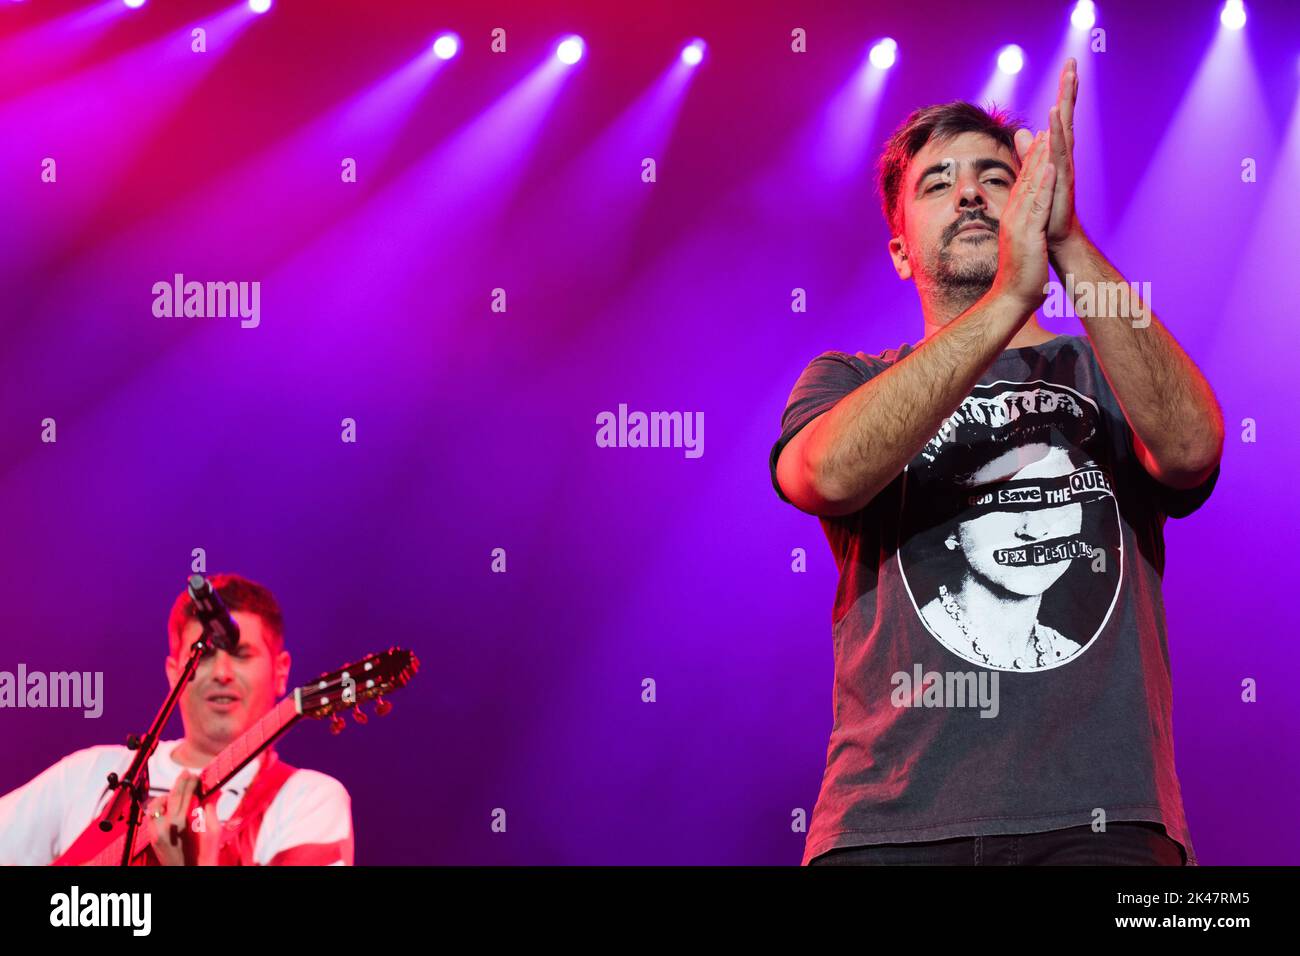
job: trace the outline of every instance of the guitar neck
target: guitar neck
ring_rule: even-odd
[[[202,772],[197,796],[200,802],[216,791],[297,721],[301,716],[296,703],[296,694],[287,697],[223,750]]]
[[[197,798],[202,801],[218,790],[230,779],[301,718],[295,694],[287,697],[223,750],[201,773]],[[88,865],[113,866],[121,863],[126,837],[125,823],[119,823],[116,837],[90,860]],[[137,843],[133,856],[133,861],[149,850],[148,844],[142,846]],[[142,836],[137,831],[137,841]]]

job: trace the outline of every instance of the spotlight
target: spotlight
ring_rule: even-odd
[[[137,9],[143,6],[146,0],[123,0],[125,6],[132,9]]]
[[[584,44],[581,38],[576,36],[568,36],[558,44],[556,50],[556,56],[564,63],[569,65],[576,64],[582,57],[585,51]]]
[[[453,33],[445,33],[438,36],[434,42],[433,47],[433,51],[436,56],[443,60],[449,60],[457,54],[459,47],[459,38]]]
[[[703,58],[705,47],[704,41],[700,39],[695,39],[684,47],[681,53],[681,58],[684,63],[691,66],[695,66],[701,63]]]
[[[896,41],[891,38],[886,37],[872,47],[869,54],[869,60],[874,67],[880,70],[886,70],[893,66],[896,61],[897,45]]]
[[[252,12],[256,14],[261,14],[269,11],[272,5],[272,0],[249,0],[249,7]]]
[[[1096,6],[1093,0],[1079,0],[1071,15],[1071,23],[1074,28],[1081,30],[1089,30],[1096,24]]]
[[[1221,24],[1229,30],[1239,30],[1243,28],[1246,22],[1246,12],[1242,0],[1226,0],[1220,15]]]
[[[1005,74],[1014,75],[1023,70],[1024,62],[1023,52],[1020,47],[1014,44],[1010,44],[1002,49],[997,58],[998,69]]]

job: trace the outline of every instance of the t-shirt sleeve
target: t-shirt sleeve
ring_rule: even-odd
[[[1212,473],[1201,484],[1189,489],[1177,489],[1163,484],[1154,478],[1138,463],[1137,468],[1142,472],[1150,488],[1150,492],[1161,513],[1173,518],[1187,517],[1201,507],[1211,495],[1219,477],[1221,465],[1217,465]]]
[[[334,778],[316,771],[299,768],[286,782],[267,811],[255,848],[255,861],[261,865],[353,865],[354,848],[350,798],[344,786]]]
[[[865,369],[845,353],[830,351],[817,356],[805,368],[794,385],[782,417],[781,433],[771,450],[769,461],[772,485],[781,500],[792,504],[781,489],[777,479],[777,462],[786,444],[813,419],[829,410],[844,397],[872,378],[879,370],[868,364]]]
[[[1211,474],[1199,485],[1186,489],[1179,489],[1163,484],[1148,472],[1137,457],[1132,429],[1126,427],[1128,450],[1132,457],[1132,466],[1137,475],[1137,479],[1145,494],[1159,513],[1174,518],[1187,517],[1197,510],[1208,500],[1218,480],[1221,465],[1217,465]]]
[[[67,756],[28,782],[0,798],[0,865],[48,865],[67,848],[59,846],[63,816],[73,795],[89,785],[88,770],[94,762],[94,749],[86,749]]]
[[[1108,414],[1119,438],[1112,439],[1116,453],[1124,459],[1122,467],[1126,474],[1131,474],[1142,500],[1149,504],[1152,511],[1161,517],[1183,518],[1198,510],[1209,498],[1219,478],[1220,466],[1216,465],[1214,471],[1198,486],[1188,489],[1176,489],[1160,482],[1146,470],[1137,457],[1135,435],[1109,382],[1100,366],[1090,340],[1086,336],[1080,338],[1080,342],[1086,345],[1088,357],[1100,392],[1098,396],[1109,410]]]

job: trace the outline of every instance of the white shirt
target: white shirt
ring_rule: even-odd
[[[0,798],[0,865],[48,865],[60,856],[103,811],[109,799],[106,778],[111,771],[122,775],[129,767],[134,753],[119,744],[89,747],[67,756],[27,783]],[[267,808],[254,847],[254,863],[267,866],[281,851],[297,846],[339,844],[339,858],[335,865],[351,865],[353,836],[349,794],[340,782],[326,774],[298,768],[286,781]],[[167,794],[184,768],[171,757],[180,740],[161,741],[149,761],[150,796]],[[262,762],[254,759],[226,783],[216,805],[217,816],[223,822],[230,819]]]

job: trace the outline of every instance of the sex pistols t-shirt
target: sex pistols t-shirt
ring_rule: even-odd
[[[1156,482],[1136,460],[1132,432],[1086,337],[1062,335],[1037,346],[1002,351],[959,407],[900,474],[860,512],[820,519],[840,572],[832,617],[834,656],[833,720],[825,772],[806,843],[803,864],[835,847],[1044,831],[1118,820],[1160,823],[1196,865],[1174,764],[1170,669],[1161,589],[1164,519],[1189,515],[1208,498],[1218,478],[1218,469],[1198,488],[1178,491]],[[877,355],[826,352],[809,362],[792,391],[769,462],[773,486],[784,501],[775,473],[779,453],[800,428],[914,349],[906,344]]]

